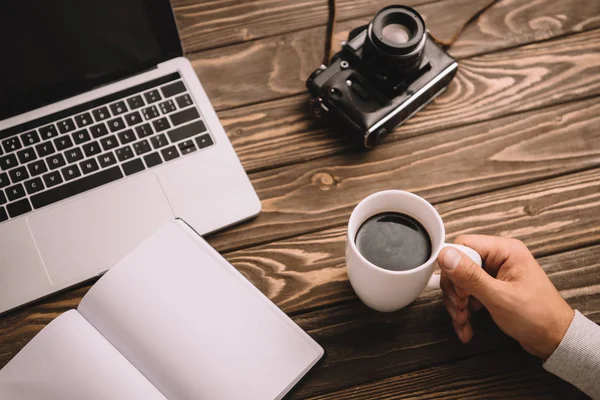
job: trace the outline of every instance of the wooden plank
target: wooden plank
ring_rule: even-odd
[[[516,115],[391,143],[370,152],[354,152],[254,174],[250,176],[264,207],[261,214],[253,220],[209,237],[210,243],[222,252],[345,224],[351,210],[361,199],[374,192],[385,189],[401,189],[415,192],[435,203],[532,181],[599,165],[600,141],[600,106],[596,98],[584,101]]]
[[[457,77],[451,84],[446,94],[432,103],[386,139],[384,146],[391,142],[441,130],[465,125],[600,94],[600,29],[556,40],[462,61]],[[331,128],[337,124],[327,121],[316,122],[308,114],[308,96],[301,95],[289,98],[219,113],[224,126],[231,138],[233,144],[246,169],[252,171],[309,160],[342,152],[351,145],[342,134]]]
[[[586,396],[570,385],[540,368],[540,360],[520,350],[515,350],[498,352],[470,358],[455,363],[432,367],[366,384],[351,387],[327,394],[311,397],[310,400],[324,400],[343,399],[362,400],[383,399],[390,400],[413,399],[454,399],[458,398],[485,399],[495,398],[512,399],[586,399]]]
[[[485,312],[475,314],[473,321],[475,336],[469,344],[463,345],[456,339],[446,312],[441,303],[441,291],[427,291],[409,307],[394,313],[380,313],[370,310],[357,301],[301,315],[293,318],[327,350],[327,358],[309,377],[302,387],[295,393],[296,399],[319,395],[348,387],[348,383],[358,385],[450,362],[455,362],[491,352],[506,352],[516,349],[516,343],[501,332]],[[600,263],[597,256],[600,246],[595,246],[543,258],[539,261],[548,272],[550,278],[571,306],[581,310],[596,323],[600,322]],[[432,382],[422,383],[421,390]],[[573,280],[577,280],[579,286],[574,287]]]
[[[222,109],[270,100],[305,92],[305,80],[322,62],[325,27],[314,28],[267,38],[238,45],[193,54],[189,56],[215,108]],[[487,11],[481,21],[469,27],[450,51],[452,55],[462,58],[561,36],[571,33],[590,30],[600,27],[600,3],[591,6],[587,0],[538,0],[534,3],[527,0],[501,1]],[[444,0],[416,7],[422,13],[434,34],[444,38],[450,35],[487,0]],[[346,38],[350,29],[369,22],[371,16],[337,24],[336,46]],[[558,64],[558,60],[545,59],[542,64]],[[484,81],[485,86],[491,85],[495,81]],[[196,40],[203,41],[204,37],[200,35]],[[527,70],[527,76],[536,71]],[[508,83],[504,81],[497,89]],[[366,6],[372,2],[361,2]],[[509,71],[516,67],[511,64]],[[556,87],[556,92],[564,90]]]
[[[250,41],[265,37],[327,24],[327,0],[308,0],[296,1],[274,0],[212,0],[208,1],[188,0],[171,0],[181,39],[185,52],[190,53],[204,49],[220,47],[237,43]],[[352,0],[337,0],[338,22],[363,16],[371,16],[379,9],[390,3],[390,0],[377,0],[368,2]],[[431,0],[404,0],[403,4],[414,6]]]
[[[480,233],[497,234],[507,231],[517,219],[523,228],[516,236],[526,242],[536,255],[566,248],[556,238],[560,238],[571,246],[576,247],[600,242],[600,215],[596,212],[600,194],[600,178],[597,169],[506,190],[438,205],[447,226],[450,240],[455,234],[454,227],[464,230],[470,224],[475,228],[467,231]],[[307,329],[314,332],[336,325],[339,335],[349,319],[367,315],[377,321],[385,315],[390,316],[390,323],[411,311],[377,316],[358,303],[347,281],[344,260],[344,227],[227,254],[226,258],[281,308],[288,313],[296,314],[316,307],[320,309],[341,302],[351,303],[299,315],[295,318]],[[597,257],[600,246],[550,256],[541,260],[543,266],[566,297],[573,300],[578,309],[600,321],[600,261]],[[61,294],[27,308],[13,312],[0,319],[0,367],[16,354],[39,330],[62,312],[76,307],[89,286]],[[423,315],[444,323],[440,328],[445,341],[452,340],[451,328],[446,326],[443,310],[439,307],[440,291],[429,291],[424,293],[410,309],[429,307],[424,314],[417,313],[411,326],[420,326]],[[482,228],[481,220],[491,222]],[[534,209],[544,212],[530,213]],[[557,221],[555,228],[548,227]],[[473,208],[474,203],[482,206]]]
[[[448,241],[452,241],[459,233],[476,233],[515,237],[524,241],[536,257],[600,242],[600,216],[597,212],[600,201],[600,170],[596,169],[521,186],[435,205],[445,222]],[[344,256],[346,225],[306,235],[233,252],[224,256],[247,277],[250,281],[288,313],[300,313],[312,308],[323,308],[356,298],[347,279]],[[584,286],[588,277],[583,275],[571,282],[573,289]]]

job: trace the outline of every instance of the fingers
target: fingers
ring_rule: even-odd
[[[440,287],[444,293],[444,296],[447,297],[454,306],[459,309],[465,308],[468,304],[468,300],[469,296],[468,294],[459,293],[456,291],[454,286],[445,274],[441,273]]]
[[[438,257],[438,263],[444,273],[455,287],[455,292],[459,295],[461,290],[476,297],[485,305],[487,301],[492,301],[494,297],[498,292],[502,283],[489,275],[478,265],[460,251],[451,247],[449,247],[442,250]]]
[[[455,243],[464,245],[471,248],[481,255],[485,269],[491,276],[496,276],[499,268],[505,264],[509,257],[516,260],[520,260],[532,256],[526,246],[520,241],[516,239],[482,235],[460,235],[455,239]]]
[[[464,343],[469,342],[473,335],[473,331],[470,323],[469,296],[463,297],[459,296],[450,280],[442,272],[440,283],[444,296],[443,302],[448,312],[452,319],[452,325],[459,339]]]

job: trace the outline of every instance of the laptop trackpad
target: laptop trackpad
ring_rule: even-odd
[[[107,270],[168,221],[175,218],[156,175],[148,172],[137,177],[106,187],[34,215],[27,220],[53,286],[63,288],[77,283],[97,275]]]

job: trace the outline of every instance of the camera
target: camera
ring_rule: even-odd
[[[458,67],[457,62],[432,40],[427,33],[424,20],[418,12],[408,6],[394,5],[382,8],[368,25],[356,28],[351,31],[347,42],[342,43],[342,50],[333,56],[328,66],[323,65],[310,75],[306,83],[312,98],[310,107],[313,115],[318,118],[328,115],[344,124],[359,143],[366,148],[374,147],[380,140],[442,93],[455,75]]]

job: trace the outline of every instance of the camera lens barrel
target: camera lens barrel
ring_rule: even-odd
[[[423,56],[426,40],[426,30],[424,20],[418,12],[408,6],[395,5],[382,8],[375,16],[368,26],[365,47],[366,54],[383,67],[393,67],[403,71],[410,71],[419,65]]]

